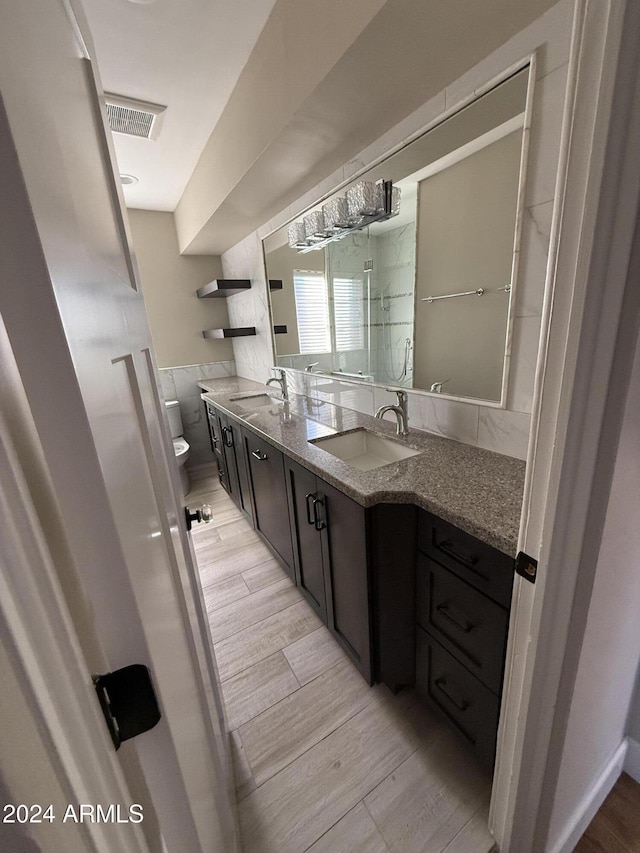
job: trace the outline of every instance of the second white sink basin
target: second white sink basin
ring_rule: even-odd
[[[261,393],[257,394],[243,395],[240,396],[229,398],[229,401],[238,403],[243,408],[254,408],[257,406],[269,405],[275,403],[281,403],[282,400],[265,393]]]
[[[414,456],[418,455],[422,452],[406,446],[398,441],[386,438],[362,428],[350,432],[313,440],[313,444],[360,470],[366,471],[374,469]]]

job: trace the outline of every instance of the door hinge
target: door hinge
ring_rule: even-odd
[[[515,569],[516,573],[532,583],[535,583],[537,574],[538,561],[523,552],[519,552],[516,558],[516,564]]]
[[[161,714],[148,667],[141,664],[135,664],[105,674],[93,676],[93,683],[114,745],[117,751],[122,742],[151,729],[160,721]]]

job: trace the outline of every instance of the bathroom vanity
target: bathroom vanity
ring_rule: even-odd
[[[413,431],[406,438],[395,436],[394,424],[297,395],[284,404],[270,388],[248,380],[235,378],[200,382],[221,482],[368,682],[384,681],[393,691],[412,685],[459,730],[482,763],[491,767],[494,756],[524,473],[523,462],[423,432]],[[389,439],[406,457],[363,471],[330,452],[329,435],[363,433],[384,449]]]

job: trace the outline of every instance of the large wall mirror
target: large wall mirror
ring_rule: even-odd
[[[355,182],[263,240],[269,281],[276,361],[279,366],[326,374],[338,378],[412,388],[453,397],[505,406],[521,212],[526,162],[529,70],[526,66],[358,178]]]

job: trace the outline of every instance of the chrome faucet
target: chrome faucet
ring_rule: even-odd
[[[408,425],[408,412],[407,410],[408,396],[405,391],[394,389],[384,389],[387,391],[396,393],[397,397],[397,404],[382,406],[376,411],[374,417],[382,419],[385,413],[392,410],[396,415],[397,419],[397,423],[396,434],[405,436],[409,434]]]
[[[275,383],[279,384],[283,401],[288,401],[288,393],[286,376],[286,372],[281,368],[274,368],[274,370],[278,370],[281,376],[274,376],[268,379],[266,383],[267,386]]]
[[[440,381],[434,382],[430,387],[430,392],[435,393],[442,393],[442,388],[445,383],[451,381],[448,379]]]
[[[305,368],[305,372],[313,373],[313,368],[319,365],[321,363],[319,362],[309,363]]]

